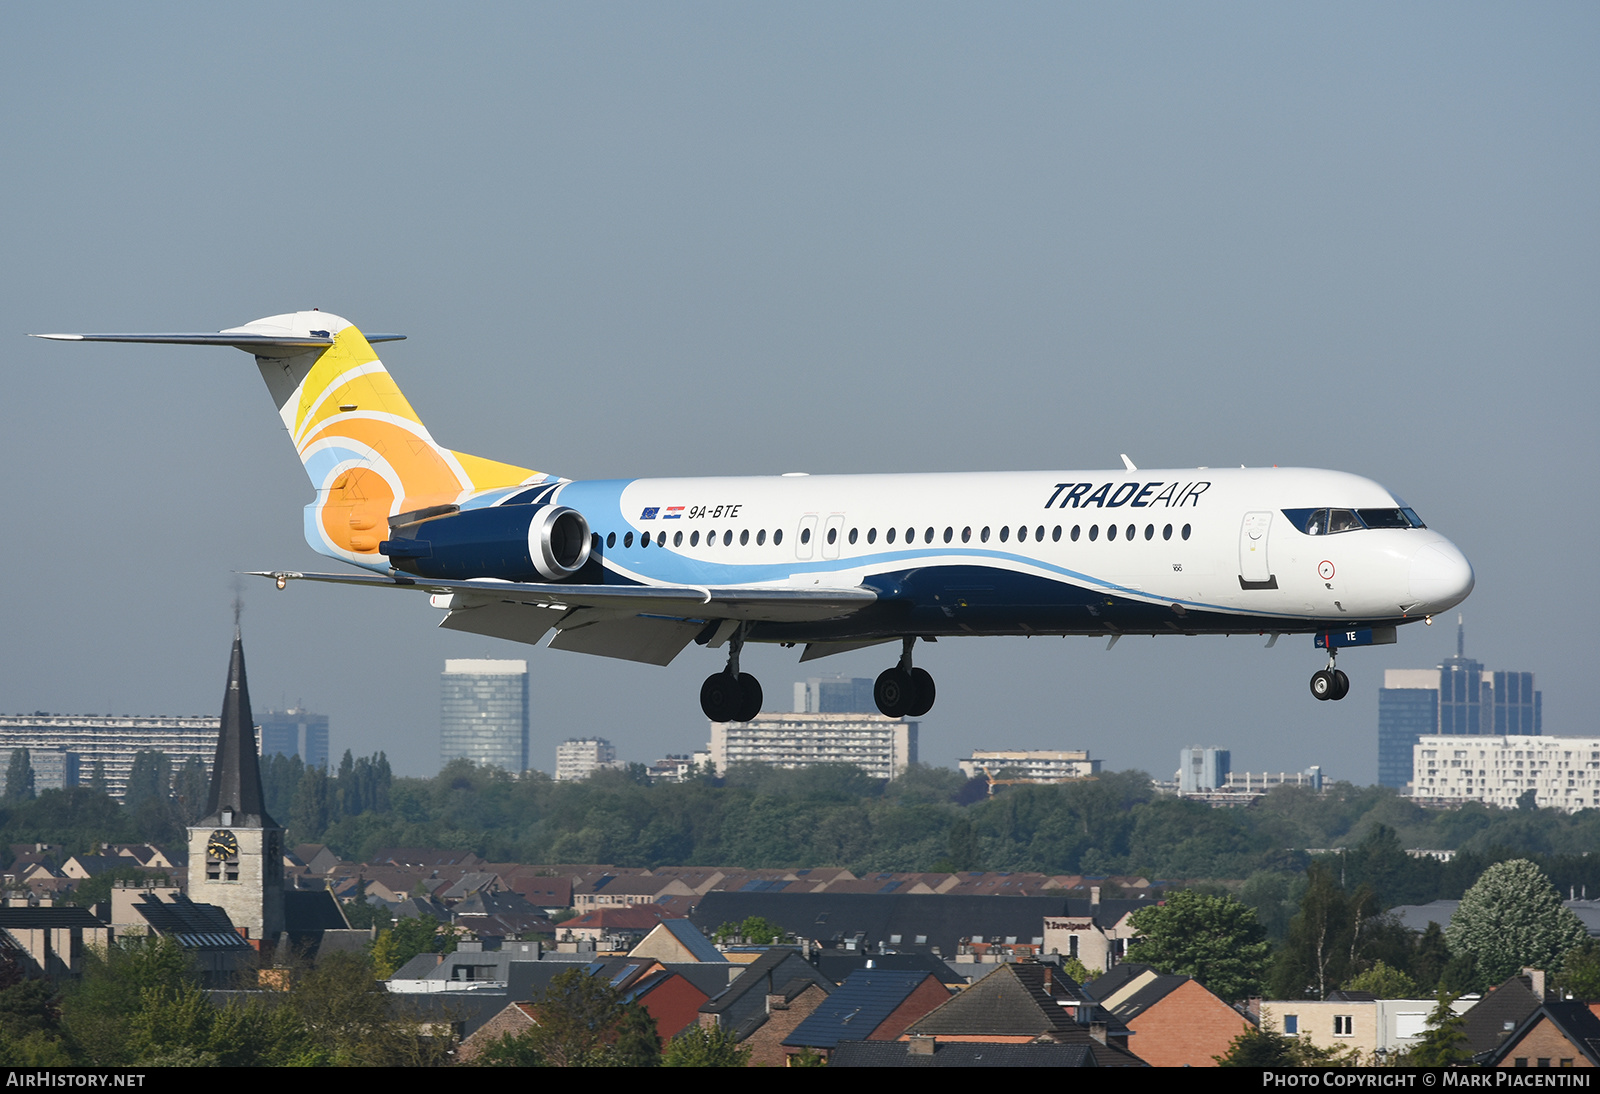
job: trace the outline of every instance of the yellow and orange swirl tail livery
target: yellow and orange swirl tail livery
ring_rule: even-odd
[[[451,451],[436,443],[359,328],[324,312],[302,312],[260,320],[224,334],[279,333],[332,337],[332,346],[286,356],[257,355],[257,361],[318,497],[306,510],[305,535],[318,552],[375,569],[387,570],[387,560],[378,552],[391,516],[442,505],[460,505],[488,493],[546,480],[548,476],[532,470]]]

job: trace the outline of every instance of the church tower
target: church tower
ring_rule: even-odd
[[[236,927],[247,928],[250,940],[273,939],[284,930],[283,860],[285,831],[266,812],[240,635],[236,628],[205,817],[189,828],[189,898],[197,903],[214,904],[224,909]]]

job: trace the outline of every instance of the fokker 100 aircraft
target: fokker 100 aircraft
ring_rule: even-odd
[[[761,710],[761,685],[739,667],[745,642],[803,645],[801,660],[897,641],[901,654],[876,680],[876,703],[885,716],[921,716],[934,705],[935,681],[912,661],[915,641],[972,635],[1158,635],[1311,634],[1328,659],[1309,684],[1317,700],[1343,699],[1350,680],[1335,664],[1339,647],[1395,642],[1397,627],[1457,605],[1474,587],[1473,569],[1460,551],[1383,486],[1348,473],[1293,468],[1140,470],[1125,456],[1120,471],[648,479],[576,481],[446,449],[432,438],[371,347],[402,335],[366,335],[340,317],[314,310],[274,316],[215,334],[42,334],[49,339],[233,346],[252,353],[317,494],[304,513],[305,536],[315,551],[367,571],[328,574],[278,570],[260,576],[427,592],[447,628],[532,644],[554,629],[553,648],[666,665],[690,643],[726,650],[726,666],[702,685],[701,706],[713,721],[747,721]]]

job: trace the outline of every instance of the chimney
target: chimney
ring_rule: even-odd
[[[918,1035],[910,1035],[908,1042],[908,1056],[930,1056],[934,1055],[936,1039],[932,1036]]]
[[[1098,908],[1100,905],[1101,886],[1090,886],[1090,902],[1092,908]]]
[[[1543,969],[1521,968],[1520,974],[1529,978],[1531,982],[1531,989],[1537,998],[1542,1002],[1546,997],[1546,973]]]

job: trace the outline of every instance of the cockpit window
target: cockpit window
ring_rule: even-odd
[[[1315,536],[1333,534],[1362,529],[1421,528],[1426,527],[1413,510],[1401,507],[1352,510],[1320,508],[1294,509],[1283,510],[1284,514],[1294,526],[1308,535]]]
[[[1362,509],[1357,511],[1363,523],[1370,528],[1408,528],[1410,524],[1402,510],[1395,508],[1390,509]]]

